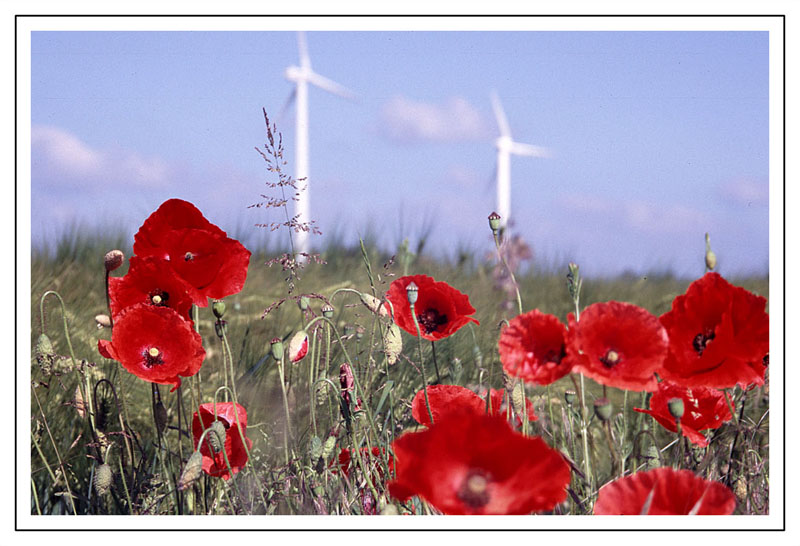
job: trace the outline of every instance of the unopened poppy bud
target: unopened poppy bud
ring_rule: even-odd
[[[124,260],[124,255],[122,251],[118,250],[112,250],[105,254],[104,259],[104,265],[107,272],[110,272],[115,270],[121,266]]]
[[[178,480],[177,485],[178,490],[182,491],[188,488],[202,473],[202,466],[203,460],[201,452],[198,450],[193,453],[187,462]]]
[[[222,301],[215,301],[212,306],[213,313],[217,319],[221,319],[224,315],[226,310],[226,304]]]
[[[385,352],[388,364],[392,365],[396,362],[402,350],[402,341],[401,330],[396,324],[392,323],[386,330],[383,337]]]
[[[511,398],[512,406],[516,414],[522,416],[524,411],[525,397],[523,382],[519,381],[512,389]]]
[[[668,409],[673,418],[677,420],[681,419],[684,413],[684,401],[680,398],[672,398],[668,400]]]
[[[215,331],[217,336],[221,339],[227,335],[227,321],[217,320],[215,323]]]
[[[706,266],[709,271],[713,270],[716,266],[717,260],[715,253],[710,249],[706,251],[705,260]]]
[[[318,436],[313,436],[310,442],[310,454],[312,462],[318,461],[322,454],[322,442]]]
[[[306,296],[301,296],[298,301],[298,306],[301,311],[305,311],[308,309],[309,305],[309,298]]]
[[[501,217],[497,212],[492,212],[488,218],[490,229],[494,232],[500,229]]]
[[[304,358],[308,351],[308,336],[305,330],[300,330],[292,336],[289,342],[289,358],[292,363],[298,362]]]
[[[419,289],[417,285],[413,281],[407,285],[406,289],[408,301],[410,305],[414,305],[418,299],[418,295]]]
[[[568,406],[572,406],[576,404],[578,402],[578,398],[576,392],[572,390],[567,390],[564,394],[565,401]]]
[[[360,298],[363,304],[373,313],[377,313],[381,316],[388,316],[388,311],[383,304],[381,300],[375,297],[370,294],[365,293],[361,293]]]
[[[95,321],[97,325],[98,329],[106,328],[111,327],[111,321],[109,316],[104,314],[99,314],[95,316]]]
[[[322,307],[321,311],[324,317],[329,319],[333,317],[334,309],[330,304],[326,304]]]
[[[340,383],[343,393],[347,391],[351,391],[354,386],[354,378],[352,370],[348,363],[343,363],[340,367]]]
[[[322,459],[327,462],[331,456],[335,448],[337,437],[334,435],[329,435],[324,443],[322,448],[321,455]]]
[[[108,464],[104,463],[96,467],[93,483],[96,492],[99,496],[103,496],[109,489],[113,480],[113,474],[111,468]]]
[[[226,437],[226,431],[222,422],[218,420],[212,423],[207,434],[209,444],[214,453],[219,453],[224,445]]]
[[[613,411],[613,407],[609,400],[603,397],[604,398],[599,398],[594,401],[594,407],[595,413],[600,420],[604,422],[608,421],[611,417]]]
[[[52,344],[49,338],[46,334],[41,334],[38,338],[35,347],[35,354],[37,362],[45,375],[50,375],[52,368],[52,362],[55,355]]]
[[[276,337],[271,340],[271,345],[270,347],[271,353],[274,359],[280,361],[283,357],[284,351],[284,347],[281,338]]]
[[[168,416],[167,411],[164,405],[160,399],[156,403],[154,413],[158,434],[162,434],[166,428],[168,421]]]

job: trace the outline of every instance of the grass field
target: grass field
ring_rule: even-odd
[[[31,277],[31,347],[35,346],[43,321],[57,356],[48,370],[43,370],[32,350],[31,461],[31,513],[147,514],[293,514],[428,513],[436,511],[417,498],[402,505],[386,494],[384,483],[370,483],[365,474],[345,476],[329,468],[342,448],[371,444],[387,447],[401,432],[416,429],[409,402],[422,387],[416,339],[402,332],[403,351],[395,364],[386,363],[381,334],[386,325],[351,292],[338,290],[346,287],[382,298],[392,280],[405,274],[427,274],[468,294],[480,326],[471,325],[435,344],[421,344],[428,382],[437,382],[433,358],[441,381],[475,389],[514,387],[504,375],[496,347],[502,322],[516,316],[516,300],[495,282],[496,261],[466,257],[459,263],[446,263],[401,252],[393,257],[376,249],[338,246],[320,255],[326,264],[309,263],[290,295],[282,267],[264,265],[274,257],[254,250],[244,290],[225,299],[227,331],[234,377],[230,380],[223,362],[225,347],[216,334],[211,308],[201,308],[196,321],[207,354],[199,375],[185,380],[181,395],[159,388],[169,418],[162,449],[158,445],[150,385],[98,354],[98,339],[110,339],[110,329],[97,327],[94,316],[107,313],[103,260],[106,251],[119,247],[130,257],[130,243],[118,238],[74,237],[59,244],[51,253],[33,251]],[[658,466],[654,447],[661,451],[665,466],[674,460],[680,441],[650,418],[631,410],[643,406],[643,395],[598,385],[586,378],[587,405],[605,393],[615,409],[609,430],[596,419],[588,425],[593,476],[586,484],[573,475],[571,496],[553,511],[560,514],[589,513],[598,488],[615,477],[609,448],[625,461],[621,472]],[[733,395],[740,424],[727,423],[712,433],[709,448],[687,447],[690,468],[703,477],[725,483],[737,496],[736,514],[765,514],[768,506],[768,388],[759,387],[745,395],[738,387]],[[185,420],[224,383],[235,383],[238,400],[248,411],[248,436],[253,442],[249,466],[229,481],[204,476],[180,492],[175,486],[193,449]],[[684,293],[691,280],[663,274],[584,280],[579,306],[613,300],[633,303],[658,316],[669,310],[674,297]],[[564,400],[565,391],[575,388],[571,377],[566,377],[548,386],[524,386],[539,419],[533,423],[531,434],[539,435],[582,468],[581,435]],[[566,268],[534,266],[517,276],[524,312],[536,308],[564,320],[575,307],[567,289]],[[321,325],[310,332],[311,357],[286,366],[286,408],[276,362],[270,355],[271,339],[288,337],[308,323],[333,296],[333,322],[341,338]],[[322,376],[338,386],[339,367],[347,351],[368,408],[344,422],[334,393],[326,393]],[[94,417],[101,437],[93,439],[88,417],[76,408],[76,394],[97,383]],[[92,486],[103,451],[115,477],[108,493],[100,496]],[[728,278],[730,282],[769,299],[768,278]],[[53,295],[46,297],[44,318],[40,317],[40,298],[51,289],[63,298],[65,314]],[[642,458],[633,453],[633,436],[644,427],[653,434],[640,437]],[[295,298],[310,293],[310,314],[304,317]],[[72,361],[64,327],[65,320],[78,366]],[[117,412],[110,384],[122,402]],[[132,440],[126,444],[119,415]],[[379,497],[365,500],[364,490],[373,491]],[[702,273],[702,254],[698,258],[698,278]],[[324,443],[334,435],[335,449]],[[287,431],[286,412],[291,414],[291,427]],[[128,263],[112,274],[122,276]],[[376,464],[386,469],[386,456]]]

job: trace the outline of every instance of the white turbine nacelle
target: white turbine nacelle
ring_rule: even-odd
[[[535,157],[550,157],[550,152],[546,148],[517,142],[512,140],[509,124],[497,94],[493,91],[491,96],[493,108],[500,132],[500,136],[495,141],[497,152],[496,168],[497,176],[497,212],[501,218],[501,228],[506,229],[510,218],[511,206],[510,155],[517,155]]]
[[[311,221],[310,207],[310,187],[308,182],[309,170],[309,146],[308,85],[311,84],[331,93],[348,98],[355,98],[354,94],[346,88],[316,73],[312,69],[307,50],[304,33],[298,32],[298,42],[300,58],[300,66],[293,65],[286,68],[284,72],[285,78],[291,82],[295,83],[295,88],[287,102],[287,107],[292,101],[296,101],[295,162],[295,179],[298,184],[298,189],[302,189],[295,198],[295,204],[294,213],[299,223],[307,223]],[[302,253],[309,253],[309,231],[301,230],[295,233],[296,251]]]

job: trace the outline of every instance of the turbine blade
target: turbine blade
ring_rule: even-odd
[[[346,98],[353,99],[357,96],[354,93],[345,87],[337,83],[314,72],[310,72],[307,76],[307,81],[312,84],[322,89],[331,93]]]
[[[497,121],[501,136],[511,136],[509,123],[501,104],[499,97],[496,91],[492,90],[491,95],[492,104],[495,116]]]
[[[280,111],[278,118],[279,122],[283,120],[288,110],[296,98],[297,90],[296,86],[294,86],[291,92]]]
[[[510,149],[510,152],[515,155],[527,156],[544,158],[549,157],[552,155],[549,149],[544,147],[521,143],[516,142],[512,142]]]
[[[306,38],[304,31],[298,31],[297,35],[300,61],[300,65],[302,68],[306,68],[310,69],[311,67],[310,57],[309,57]]]

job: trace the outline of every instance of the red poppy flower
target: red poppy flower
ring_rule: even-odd
[[[702,479],[688,470],[675,470],[671,468],[658,468],[645,472],[641,472],[613,481],[600,488],[594,510],[594,515],[729,515],[735,510],[736,500],[733,492],[720,483]]]
[[[571,362],[566,357],[566,328],[555,316],[543,313],[538,310],[533,310],[512,319],[507,327],[503,329],[498,344],[500,359],[506,372],[527,382],[540,385],[547,385],[570,373],[572,367]]]
[[[525,436],[514,431],[504,419],[497,416],[483,415],[468,410],[446,414],[430,428],[420,432],[406,433],[391,444],[395,455],[396,479],[388,484],[392,496],[404,501],[417,494],[444,514],[528,514],[532,512],[550,510],[565,499],[570,478],[569,467],[560,454],[546,445],[542,438]]]
[[[247,415],[245,408],[232,402],[217,402],[216,407],[216,420],[214,416],[214,403],[201,404],[193,416],[192,429],[195,450],[198,448],[198,442],[204,430],[208,428],[216,421],[220,421],[225,429],[225,435],[224,444],[219,451],[215,452],[211,442],[204,440],[200,447],[200,451],[203,457],[203,469],[206,474],[227,480],[245,466],[248,459],[248,450],[252,448],[252,441],[246,437]],[[225,460],[226,455],[230,468],[230,472]],[[206,440],[212,432],[206,433]]]
[[[438,282],[426,275],[404,276],[392,282],[386,297],[392,304],[395,324],[415,337],[417,332],[410,309],[406,288],[412,281],[418,286],[418,298],[415,304],[415,309],[421,337],[428,340],[434,341],[448,337],[469,322],[480,323],[475,319],[468,316],[477,312],[469,303],[469,297],[444,282]]]
[[[722,392],[715,389],[700,387],[688,388],[662,382],[658,386],[658,391],[651,397],[649,410],[634,407],[635,411],[651,415],[665,428],[673,432],[677,432],[675,419],[671,414],[668,407],[669,400],[676,398],[683,400],[684,408],[684,413],[681,419],[682,434],[688,438],[691,442],[701,447],[708,446],[708,439],[698,431],[709,429],[715,429],[721,426],[723,422],[730,420],[732,417]]]
[[[191,319],[190,312],[192,300],[187,293],[187,286],[172,270],[167,261],[156,257],[143,257],[132,256],[130,260],[130,267],[126,276],[109,278],[109,292],[111,313],[114,319],[123,309],[139,303],[171,308],[178,312],[183,318]]]
[[[452,412],[471,411],[481,415],[486,413],[486,400],[474,392],[464,387],[456,385],[434,385],[427,388],[429,402],[435,423],[442,419],[445,415]],[[412,416],[420,425],[431,426],[424,395],[424,390],[419,390],[412,401]],[[504,390],[491,389],[491,409],[490,414],[505,417],[507,407],[504,402]],[[531,401],[526,398],[526,410],[529,421],[537,421]],[[521,425],[521,417],[517,415],[515,421],[517,426]]]
[[[605,303],[596,303],[589,306],[581,313],[579,322],[575,322],[573,313],[568,315],[569,327],[567,339],[567,355],[575,364],[575,369],[601,384],[622,389],[641,391],[653,391],[657,389],[655,373],[662,365],[666,356],[668,342],[666,333],[656,317],[644,309],[633,304],[612,301]]]
[[[156,256],[169,261],[170,265],[180,278],[188,284],[188,292],[196,305],[203,307],[208,305],[207,298],[221,299],[241,291],[245,282],[251,253],[237,241],[227,237],[226,233],[206,219],[198,209],[190,203],[179,199],[171,199],[162,204],[144,223],[136,234],[133,250],[138,256]]]
[[[384,479],[383,465],[380,461],[383,455],[383,449],[374,446],[371,450],[365,447],[360,450],[363,463],[373,469],[378,481],[382,482]],[[342,449],[338,457],[338,465],[344,475],[349,477],[350,473],[350,468],[351,462],[354,457],[354,450],[350,449]],[[394,467],[394,458],[389,454],[388,465],[389,471],[392,472]],[[359,463],[355,462],[353,464],[357,465]]]
[[[686,293],[674,299],[671,310],[659,317],[669,336],[669,353],[660,374],[669,381],[689,387],[702,386],[716,388],[728,388],[738,384],[745,387],[751,384],[763,385],[765,369],[763,358],[769,351],[769,316],[765,313],[766,299],[730,284],[717,273],[708,273],[689,286]]]
[[[143,304],[137,304],[122,310],[115,320],[111,341],[99,340],[98,349],[102,356],[119,361],[129,372],[143,379],[154,383],[174,385],[172,391],[181,385],[181,377],[190,377],[198,372],[205,356],[200,335],[194,331],[191,322],[183,318],[174,309]]]

